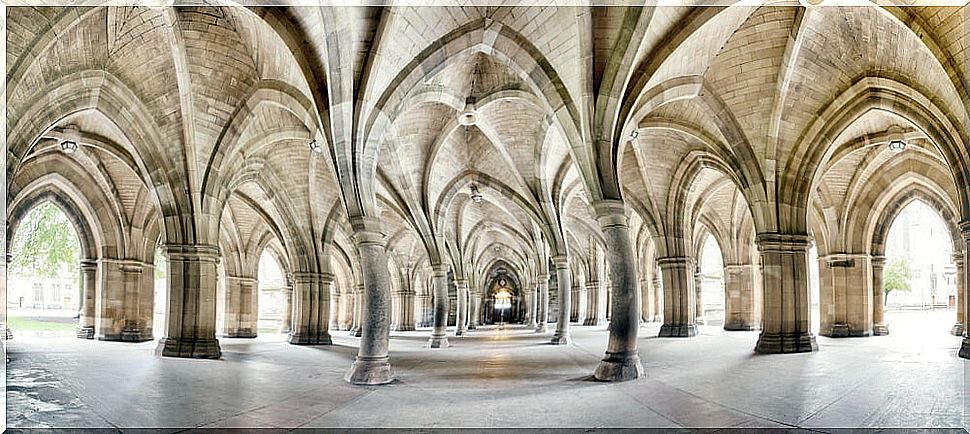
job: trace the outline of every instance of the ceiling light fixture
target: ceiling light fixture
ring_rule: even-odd
[[[71,140],[62,140],[59,144],[62,152],[66,154],[71,154],[75,153],[78,149],[78,142]]]
[[[631,131],[630,136],[630,140],[633,141],[637,139],[639,134],[638,130],[635,129]]]
[[[314,153],[319,154],[323,153],[323,149],[322,147],[316,139],[310,141],[308,145],[310,150]]]
[[[897,139],[889,141],[888,146],[889,150],[894,153],[900,153],[906,148],[907,144],[904,140]]]
[[[471,198],[474,203],[482,203],[484,199],[477,186],[478,185],[471,185],[470,188],[470,196]]]

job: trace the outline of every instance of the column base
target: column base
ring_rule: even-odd
[[[250,329],[244,329],[242,330],[232,331],[224,333],[222,337],[229,338],[256,338],[257,336],[256,332]]]
[[[692,337],[697,335],[697,328],[696,324],[663,324],[659,332],[658,337]]]
[[[584,320],[583,325],[586,326],[598,326],[603,325],[607,322],[605,320],[593,318],[588,318]]]
[[[154,339],[150,331],[145,332],[135,329],[130,330],[122,330],[121,333],[102,334],[95,337],[100,341],[140,342],[150,341]]]
[[[950,333],[955,336],[962,336],[964,333],[964,325],[961,323],[956,323],[951,329]],[[888,330],[887,329],[886,334],[888,334]]]
[[[84,326],[77,329],[77,337],[80,339],[86,339],[93,340],[95,335],[95,326]]]
[[[412,325],[400,325],[391,328],[392,331],[414,331],[415,327]]]
[[[965,336],[962,341],[961,347],[958,354],[960,358],[970,359],[970,337]]]
[[[284,328],[281,328],[279,332],[281,334],[289,334],[291,331],[292,330],[288,327]]]
[[[768,333],[762,332],[755,347],[756,352],[762,354],[795,353],[818,351],[818,346],[814,335],[807,332],[783,333]]]
[[[291,333],[288,339],[288,343],[295,345],[332,345],[332,340],[329,333],[322,336],[311,336],[303,334],[295,334]]]
[[[221,349],[217,339],[213,338],[209,339],[192,339],[162,338],[155,350],[156,356],[169,357],[189,358],[218,359],[221,357]]]
[[[354,337],[361,337],[362,335],[362,328],[358,327],[354,327],[349,330],[349,336]]]
[[[634,380],[643,376],[644,372],[638,354],[634,353],[630,354],[607,352],[605,358],[601,360],[594,374],[594,379],[598,381],[609,382],[618,382]]]
[[[477,329],[477,326],[473,324],[471,324],[468,326],[468,330],[473,330]]]
[[[761,328],[753,324],[741,323],[733,323],[731,324],[725,324],[723,328],[726,331],[753,331],[758,330]]]
[[[429,340],[429,348],[447,348],[451,346],[446,336],[432,336]]]
[[[546,324],[542,323],[543,324],[538,324],[535,329],[535,333],[547,333],[548,329]]]
[[[566,345],[571,343],[571,338],[568,332],[566,333],[561,333],[557,331],[551,339],[549,344],[556,345]]]
[[[843,337],[847,337],[851,336],[850,330],[848,324],[833,324],[829,330],[819,333],[823,336],[835,338]]]
[[[455,336],[462,336],[465,332],[465,330],[463,329],[459,329],[455,331]]]
[[[355,385],[377,385],[388,384],[394,380],[393,373],[388,357],[364,357],[358,356],[345,376],[345,381]]]

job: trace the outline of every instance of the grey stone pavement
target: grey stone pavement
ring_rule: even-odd
[[[573,327],[574,342],[566,347],[546,344],[553,331],[541,336],[520,327],[480,329],[461,337],[449,337],[453,347],[439,350],[424,349],[431,329],[391,334],[391,358],[398,380],[389,386],[353,387],[342,380],[356,353],[356,339],[335,331],[333,346],[301,347],[286,344],[282,335],[262,336],[254,340],[221,339],[224,355],[218,362],[154,357],[155,342],[133,344],[66,339],[15,339],[7,343],[7,424],[11,427],[158,427],[174,428],[209,427],[597,427],[712,428],[961,427],[966,406],[965,385],[968,362],[955,357],[961,339],[947,334],[953,312],[889,314],[890,337],[831,339],[819,338],[819,353],[759,356],[752,352],[757,332],[724,332],[713,326],[702,326],[700,336],[688,339],[656,338],[659,323],[641,326],[640,352],[647,377],[620,385],[599,383],[587,379],[605,350],[607,327]]]

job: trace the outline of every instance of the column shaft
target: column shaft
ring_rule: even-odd
[[[872,274],[873,318],[873,334],[874,336],[889,335],[888,327],[885,321],[885,303],[884,280],[884,267],[886,262],[886,258],[882,256],[875,256],[871,258]],[[958,267],[957,279],[958,281],[958,288],[964,277],[961,263]]]
[[[292,283],[288,282],[282,289],[283,295],[283,303],[280,333],[289,334],[292,330],[293,306],[293,288]]]
[[[537,311],[537,322],[535,330],[536,333],[543,333],[547,332],[549,300],[548,285],[549,275],[540,275],[538,280],[537,293],[538,302]]]
[[[226,276],[225,289],[225,309],[223,337],[232,338],[255,338],[257,334],[257,305],[258,301],[257,292],[258,284],[257,280],[251,277],[237,276]]]
[[[330,315],[330,292],[333,279],[333,275],[329,273],[298,272],[293,274],[294,296],[293,317],[288,342],[297,345],[331,345],[332,341],[329,331]]]
[[[963,300],[966,298],[965,277],[965,268],[964,256],[960,251],[952,254],[952,259],[957,269],[956,280],[957,298],[956,296],[957,318],[956,322],[951,329],[951,334],[958,336],[962,336],[964,331],[964,326],[966,311],[966,304]]]
[[[695,267],[693,259],[689,257],[668,257],[657,259],[664,281],[664,321],[659,333],[659,337],[691,337],[697,334],[696,318],[695,281],[693,271]]]
[[[643,376],[643,370],[638,354],[637,345],[639,308],[636,304],[637,282],[635,257],[624,203],[618,201],[604,201],[593,204],[605,241],[607,263],[611,265],[608,278],[612,295],[612,319],[609,326],[610,337],[605,356],[594,373],[594,378],[601,381],[623,381],[635,379]]]
[[[80,268],[82,280],[82,293],[80,319],[77,337],[84,339],[91,339],[95,338],[96,304],[97,268],[97,262],[93,260],[85,260],[80,262]]]
[[[351,221],[357,231],[354,236],[361,262],[361,269],[364,282],[362,318],[360,347],[356,359],[345,376],[345,380],[353,384],[364,385],[374,385],[390,383],[394,379],[388,356],[388,349],[390,326],[390,291],[391,285],[385,246],[385,235],[376,229],[380,224],[375,220]]]
[[[450,345],[446,335],[449,310],[448,282],[447,267],[439,265],[433,267],[432,275],[434,280],[434,310],[433,331],[428,343],[431,348],[446,348]]]
[[[569,328],[570,328],[571,290],[572,290],[571,273],[568,264],[567,256],[553,258],[557,275],[558,297],[559,306],[556,330],[550,342],[556,345],[568,344],[571,340]]]
[[[758,353],[785,353],[817,351],[818,347],[815,338],[810,329],[808,282],[808,253],[810,246],[810,240],[808,236],[771,233],[764,233],[757,236],[756,241],[762,256],[762,268],[764,287],[764,325],[755,349]]]
[[[156,350],[157,355],[173,357],[212,358],[221,358],[221,350],[215,335],[216,318],[215,305],[217,278],[217,265],[219,261],[219,250],[217,246],[205,245],[164,245],[164,251],[168,264],[168,304],[166,314],[166,331]]]
[[[466,323],[468,310],[467,281],[463,280],[456,280],[456,298],[457,304],[456,308],[457,312],[456,321],[456,330],[455,335],[460,336],[464,334],[466,330]]]
[[[726,300],[724,330],[734,331],[756,330],[760,329],[762,304],[759,274],[756,265],[750,264],[733,264],[724,266]]]
[[[694,274],[694,279],[695,301],[696,309],[695,316],[697,324],[703,324],[705,323],[703,302],[702,297],[703,276],[700,272],[699,267]]]

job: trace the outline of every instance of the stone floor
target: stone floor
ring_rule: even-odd
[[[965,386],[968,363],[955,357],[961,339],[947,334],[953,313],[891,314],[891,336],[873,338],[819,339],[819,353],[763,356],[753,354],[756,332],[723,332],[714,327],[701,327],[701,335],[691,339],[657,339],[658,324],[643,325],[640,351],[647,378],[623,384],[603,384],[587,380],[605,349],[606,327],[574,327],[574,344],[560,347],[545,344],[551,332],[542,337],[522,328],[477,330],[462,338],[451,337],[452,349],[425,350],[428,331],[394,333],[390,353],[399,381],[383,387],[354,387],[341,379],[354,357],[356,340],[337,331],[332,347],[299,347],[286,344],[281,336],[221,340],[225,357],[218,362],[153,357],[154,343],[130,344],[68,339],[15,339],[8,342],[6,423],[12,427],[621,427],[960,427],[966,408]]]

